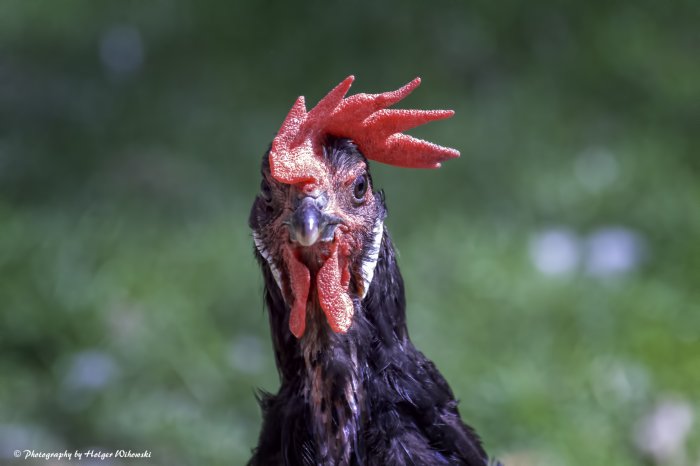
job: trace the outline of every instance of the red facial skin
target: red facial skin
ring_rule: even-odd
[[[362,250],[361,231],[363,227],[362,222],[345,214],[339,208],[337,200],[332,198],[328,203],[332,213],[343,219],[343,224],[337,227],[333,241],[325,243],[318,243],[309,247],[302,247],[290,241],[284,249],[284,257],[288,273],[289,288],[292,295],[292,301],[290,319],[290,330],[298,339],[303,336],[306,326],[306,316],[307,304],[315,290],[320,306],[331,329],[338,333],[346,333],[351,325],[354,312],[354,306],[350,291],[350,281],[353,274],[361,282],[358,272],[352,270],[353,254]],[[368,191],[365,202],[375,202],[372,193]],[[361,171],[365,167],[358,167],[352,172]]]

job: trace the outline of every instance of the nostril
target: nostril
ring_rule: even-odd
[[[316,205],[317,205],[319,209],[321,209],[325,208],[328,203],[328,199],[326,195],[325,194],[321,194],[316,200]]]

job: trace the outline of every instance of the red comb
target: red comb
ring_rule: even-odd
[[[451,110],[420,110],[386,109],[404,98],[420,85],[419,77],[397,90],[378,94],[358,94],[344,98],[355,78],[350,75],[326,95],[311,111],[307,112],[303,97],[299,97],[287,116],[273,141],[270,153],[270,164],[272,176],[280,182],[290,184],[319,182],[325,170],[321,157],[321,140],[327,135],[352,139],[368,159],[400,167],[417,168],[438,168],[442,161],[460,156],[457,150],[441,146],[401,133],[434,120],[449,118],[455,113]]]

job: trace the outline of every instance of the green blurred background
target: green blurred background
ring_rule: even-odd
[[[352,92],[381,92],[421,75],[424,84],[401,106],[456,109],[455,118],[415,130],[413,134],[462,150],[462,157],[433,172],[372,166],[376,185],[386,190],[392,230],[407,284],[409,325],[414,341],[441,369],[461,401],[462,416],[482,434],[489,451],[512,465],[700,465],[700,321],[700,4],[696,1],[521,1],[341,2],[49,1],[7,0],[0,3],[0,464],[33,464],[32,460],[14,460],[12,450],[151,450],[152,460],[95,461],[100,464],[216,465],[243,464],[256,441],[260,415],[253,395],[257,386],[274,392],[278,384],[246,215],[259,186],[259,161],[295,98],[302,93],[312,105],[347,74],[358,76]]]

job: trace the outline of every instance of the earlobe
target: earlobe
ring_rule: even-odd
[[[371,243],[362,258],[361,272],[363,283],[360,299],[364,299],[369,289],[374,276],[374,272],[377,264],[382,240],[384,234],[383,217],[382,215],[375,223],[371,235]]]

